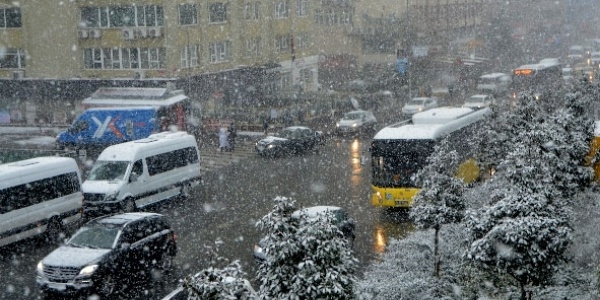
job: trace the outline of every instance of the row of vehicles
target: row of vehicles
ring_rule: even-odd
[[[42,291],[48,294],[65,294],[94,293],[107,297],[113,293],[116,287],[137,278],[131,274],[151,275],[150,270],[168,272],[171,268],[177,250],[175,233],[166,219],[160,214],[139,212],[142,208],[172,198],[188,199],[192,188],[200,184],[201,178],[199,149],[195,137],[184,132],[160,132],[138,140],[117,144],[105,148],[94,163],[87,179],[82,182],[79,168],[74,158],[60,157],[39,157],[0,165],[0,247],[37,235],[45,235],[51,241],[61,240],[68,228],[81,224],[81,220],[89,221],[61,246],[47,256],[38,264],[36,280]]]
[[[187,197],[193,187],[199,185],[201,179],[199,150],[195,137],[183,132],[161,132],[142,139],[110,146],[103,150],[93,165],[88,177],[83,183],[78,164],[73,158],[61,157],[39,157],[0,165],[0,247],[46,231],[51,236],[55,236],[61,232],[63,227],[81,217],[88,219],[121,211],[132,211],[177,196]]]

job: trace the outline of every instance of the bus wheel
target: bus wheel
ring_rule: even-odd
[[[55,217],[55,218],[50,219],[47,225],[46,232],[46,237],[48,242],[53,243],[57,242],[59,240],[60,236],[63,231],[63,227],[61,223],[60,219]]]
[[[124,209],[125,212],[135,212],[136,210],[136,205],[134,200],[129,198],[125,200]]]
[[[182,199],[186,199],[190,198],[191,193],[191,189],[190,184],[186,183],[181,186],[180,195]]]

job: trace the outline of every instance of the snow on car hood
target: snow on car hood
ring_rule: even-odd
[[[122,180],[115,181],[93,180],[86,180],[82,185],[82,191],[85,193],[110,194],[112,194],[118,191],[123,183]]]
[[[61,246],[43,259],[43,264],[45,265],[65,267],[71,267],[80,268],[92,264],[100,259],[111,251],[111,249],[101,249],[79,248],[68,246]]]

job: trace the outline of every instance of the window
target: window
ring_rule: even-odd
[[[329,8],[327,9],[317,9],[315,12],[316,23],[324,25],[341,25],[352,24],[352,11],[348,8]]]
[[[246,41],[246,52],[247,56],[252,57],[256,57],[260,56],[260,52],[261,37],[251,37],[253,38],[248,38]]]
[[[308,0],[297,0],[297,16],[307,16],[308,14]]]
[[[260,2],[246,2],[245,6],[244,15],[246,20],[256,20],[260,19]]]
[[[219,23],[226,22],[227,20],[227,8],[225,3],[211,3],[209,6],[209,23]]]
[[[290,50],[290,36],[288,35],[279,35],[281,36],[277,36],[275,40],[275,50],[279,52],[285,52],[289,50]]]
[[[282,74],[281,75],[281,80],[280,82],[281,90],[285,91],[286,90],[290,90],[292,85],[292,74],[290,73],[284,73]]]
[[[192,164],[198,163],[198,157],[196,149],[193,147],[186,147],[188,148],[178,149],[173,151],[152,156],[146,158],[146,162],[148,167],[148,172],[150,176],[165,172],[170,171],[177,168],[181,168],[186,166]]]
[[[179,19],[180,25],[186,25],[197,24],[198,22],[198,15],[197,8],[195,4],[180,4],[179,7]]]
[[[198,66],[198,56],[199,58],[198,51],[198,45],[189,45],[184,47],[183,47],[180,52],[181,64],[180,63],[181,68],[185,68],[194,67]]]
[[[26,207],[72,194],[80,191],[80,184],[78,174],[73,172],[52,177],[8,188],[0,191],[0,214],[6,213],[18,209]]]
[[[222,42],[212,43],[210,45],[210,54],[209,61],[212,63],[221,62],[225,61],[229,59],[229,51],[230,53],[229,44],[231,44],[227,41]]]
[[[81,7],[81,18],[80,25],[81,27],[100,28],[110,28],[129,27],[160,26],[164,25],[164,15],[162,6],[150,5],[146,6],[125,6],[103,7]]]
[[[275,3],[275,10],[274,8],[275,14],[275,19],[280,19],[287,18],[288,16],[288,4],[286,0],[280,0],[276,2]]]
[[[166,53],[165,48],[102,48],[84,49],[84,67],[87,69],[165,69]]]
[[[297,34],[296,37],[297,42],[296,43],[295,48],[298,49],[305,49],[309,47],[310,45],[308,34]]]
[[[14,7],[16,8],[12,8],[0,9],[0,27],[5,28],[18,28],[22,27],[21,15],[20,8]]]
[[[7,48],[3,56],[0,56],[0,69],[20,69],[25,68],[25,51],[22,49],[11,48]]]

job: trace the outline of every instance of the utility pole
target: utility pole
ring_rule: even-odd
[[[409,0],[406,0],[406,33],[405,37],[407,42],[406,43],[407,47],[406,52],[406,56],[408,61],[407,78],[408,84],[408,88],[409,102],[412,98],[411,85],[411,76],[410,63],[410,59],[409,59],[411,51],[410,50],[411,45],[410,40],[410,28],[409,7]]]

